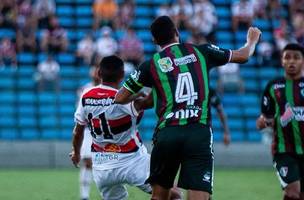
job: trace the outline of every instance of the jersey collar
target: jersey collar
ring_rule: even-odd
[[[177,42],[176,43],[172,43],[165,46],[161,48],[161,52],[162,51],[167,48],[177,44],[181,44]]]

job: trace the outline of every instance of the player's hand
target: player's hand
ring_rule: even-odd
[[[80,160],[80,154],[76,154],[73,150],[69,155],[71,160],[76,168],[80,167],[79,166]]]
[[[263,116],[265,115],[260,115],[258,119],[256,121],[256,126],[258,130],[265,129],[263,128],[270,127],[274,126],[274,120],[272,119],[268,119]]]
[[[252,44],[256,44],[258,41],[260,37],[261,33],[261,32],[258,28],[254,27],[250,27],[248,30],[247,35],[247,43]]]
[[[230,134],[228,132],[224,132],[223,139],[224,144],[227,146],[230,144],[231,140]]]

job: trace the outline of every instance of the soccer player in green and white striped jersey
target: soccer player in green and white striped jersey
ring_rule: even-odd
[[[161,47],[161,51],[154,54],[152,58],[146,61],[140,65],[138,70],[133,73],[116,95],[115,100],[116,103],[126,103],[132,100],[144,86],[152,88],[155,110],[158,117],[158,123],[153,137],[154,145],[151,156],[151,161],[150,176],[147,181],[153,186],[152,200],[161,200],[168,199],[169,190],[172,186],[179,167],[180,167],[180,174],[178,182],[178,186],[188,190],[188,200],[208,200],[212,192],[213,178],[213,166],[212,133],[210,126],[209,78],[208,73],[211,68],[215,66],[219,66],[230,62],[245,63],[253,53],[261,33],[259,29],[255,28],[248,29],[247,42],[243,47],[238,50],[231,50],[223,49],[211,44],[198,45],[183,43],[179,43],[179,34],[176,27],[172,21],[168,16],[160,16],[151,24],[151,31],[154,42]]]
[[[273,135],[272,150],[274,166],[277,172],[281,185],[284,190],[284,200],[304,200],[304,76],[303,72],[304,62],[304,48],[298,44],[289,44],[282,50],[282,58],[281,58],[285,73],[284,77],[279,77],[269,82],[266,87],[263,94],[261,106],[262,115],[258,118],[257,123],[258,128],[262,129],[268,126],[273,127]]]

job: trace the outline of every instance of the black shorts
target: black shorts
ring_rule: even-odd
[[[281,184],[282,188],[284,188],[289,184],[296,181],[300,181],[301,185],[301,192],[304,192],[304,155],[299,155],[287,153],[279,153],[274,155],[274,166],[276,170],[279,180]]]
[[[154,139],[154,146],[151,155],[150,178],[146,181],[152,184],[157,184],[168,189],[172,187],[179,168],[180,166],[180,172],[178,182],[178,187],[194,190],[204,191],[212,194],[213,176],[213,160],[212,139],[212,135],[210,127],[199,124],[189,124],[191,125],[165,127],[155,134]]]

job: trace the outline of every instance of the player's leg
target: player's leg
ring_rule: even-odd
[[[86,158],[82,160],[84,161],[83,162],[80,169],[80,191],[81,199],[83,200],[87,200],[89,199],[90,187],[92,180],[92,162],[90,158]]]
[[[274,166],[281,185],[284,191],[283,194],[284,195],[283,200],[300,200],[301,185],[300,182],[300,173],[299,164],[296,157],[292,155],[284,153],[285,154],[278,154],[274,155]]]
[[[213,177],[213,161],[212,138],[212,134],[210,128],[199,124],[194,124],[189,126],[187,134],[184,139],[184,146],[182,154],[183,155],[182,160],[178,186],[187,190],[189,194],[187,195],[189,200],[209,200],[211,193],[212,195]]]
[[[93,168],[93,177],[97,187],[103,200],[123,200],[127,199],[128,195],[128,193],[126,187],[122,184],[119,183],[123,182],[123,178],[124,174],[122,173],[121,172],[121,168],[118,168],[106,170],[97,170]]]
[[[177,174],[178,169],[180,164],[180,154],[182,143],[181,134],[177,127],[167,127],[162,129],[155,135],[154,140],[154,146],[151,155],[150,176],[147,181],[147,182],[151,184],[152,188],[152,198],[150,199],[157,200],[167,200],[169,197],[170,188],[173,188],[174,180]]]
[[[302,156],[300,156],[300,170],[301,182],[300,180],[301,187],[300,200],[304,200],[304,155]]]

